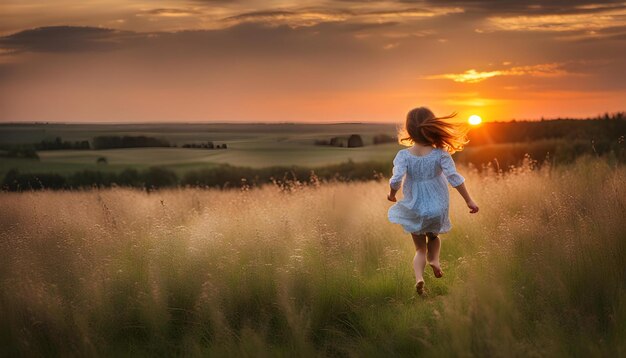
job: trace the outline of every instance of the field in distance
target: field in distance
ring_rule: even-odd
[[[0,175],[4,175],[9,169],[16,168],[22,172],[47,172],[66,173],[86,169],[105,171],[115,171],[130,167],[140,169],[155,166],[168,168],[180,174],[189,170],[203,168],[219,163],[257,168],[272,166],[285,166],[296,165],[310,167],[317,167],[345,162],[351,160],[356,162],[369,161],[390,161],[401,146],[394,143],[372,145],[373,136],[380,134],[395,135],[395,125],[387,124],[356,124],[119,124],[108,125],[88,124],[75,125],[61,124],[17,124],[0,126],[0,144],[29,144],[60,137],[65,141],[92,140],[95,136],[146,136],[164,139],[178,148],[132,148],[97,150],[59,150],[37,151],[41,160],[5,158],[0,162]],[[315,145],[315,140],[327,140],[336,136],[346,136],[356,134],[361,136],[365,145],[358,148],[351,148]],[[199,143],[208,141],[229,146],[226,150],[211,150],[195,148],[180,148],[185,144]],[[98,157],[106,157],[108,165],[97,165]]]
[[[61,124],[32,123],[28,124],[0,124],[0,178],[14,168],[23,173],[56,173],[65,175],[84,170],[95,170],[103,172],[118,172],[126,168],[143,169],[156,166],[172,170],[179,176],[188,172],[223,164],[239,167],[262,168],[276,166],[299,166],[313,169],[346,162],[373,162],[390,164],[396,152],[402,148],[393,138],[397,133],[396,124],[365,123],[309,124],[282,123],[276,124],[227,123],[179,124]],[[570,163],[582,155],[606,156],[615,162],[626,162],[626,149],[623,144],[626,125],[625,113],[620,113],[585,119],[562,119],[538,121],[489,122],[472,128],[469,134],[470,143],[465,150],[454,155],[458,164],[471,163],[478,167],[487,163],[503,168],[519,164],[526,154],[539,161],[548,159],[555,164]],[[106,149],[95,150],[94,138],[104,136],[144,136],[159,143],[164,141],[173,147],[153,147]],[[42,150],[43,146],[37,149],[38,159],[28,159],[15,155],[9,155],[9,151],[17,146],[35,146],[43,141],[52,142],[57,138],[70,142],[89,141],[91,149],[76,149]],[[321,141],[328,142],[334,137],[346,137],[357,134],[362,140],[364,146],[351,148],[327,145],[315,145]],[[209,142],[221,147],[226,145],[228,149],[182,148]],[[392,141],[374,145],[374,137],[381,135]],[[97,164],[98,158],[106,158],[106,164]]]

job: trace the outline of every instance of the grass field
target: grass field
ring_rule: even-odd
[[[226,163],[231,165],[256,168],[298,165],[312,168],[345,162],[349,160],[357,162],[370,161],[391,161],[401,146],[394,144],[387,144],[357,148],[345,148],[325,146],[316,146],[311,144],[263,143],[258,141],[253,143],[229,143],[229,149],[223,150],[190,149],[184,148],[138,148],[99,150],[63,150],[38,152],[41,160],[8,158],[0,159],[0,178],[12,168],[16,168],[21,172],[52,172],[64,174],[86,169],[104,171],[119,171],[126,168],[144,169],[154,165],[173,170],[179,175],[192,170],[206,168],[219,163]],[[105,156],[109,162],[105,165],[96,163],[97,158]]]
[[[395,135],[395,126],[391,124],[369,124],[363,123],[341,124],[150,124],[0,124],[0,145],[31,144],[60,137],[65,141],[92,140],[95,136],[110,135],[143,135],[167,140],[178,148],[136,148],[97,150],[57,150],[37,151],[40,160],[0,157],[0,179],[13,168],[22,173],[55,173],[66,176],[82,170],[117,172],[130,168],[141,170],[155,166],[171,170],[181,177],[187,173],[225,163],[239,167],[263,168],[274,166],[297,166],[315,168],[352,161],[357,162],[371,161],[389,163],[401,146],[394,143],[379,145],[372,145],[373,136],[380,134]],[[582,154],[609,154],[616,161],[626,162],[626,150],[622,139],[617,139],[623,121],[595,121],[563,122],[557,121],[484,124],[470,132],[471,141],[464,151],[455,154],[455,160],[462,163],[471,163],[478,167],[490,162],[504,168],[520,162],[526,153],[541,161],[547,158],[555,163],[569,163]],[[328,140],[333,136],[360,134],[366,145],[357,149],[314,145],[314,140]],[[184,144],[207,142],[229,145],[227,150],[213,150],[180,148]],[[99,157],[105,157],[109,164],[96,164]],[[507,137],[516,138],[523,141],[507,142]],[[555,126],[562,129],[553,133],[548,130]],[[515,137],[517,131],[528,135]],[[570,134],[564,126],[573,126]],[[591,128],[579,128],[575,125],[584,125]],[[570,137],[561,137],[565,132]],[[586,132],[590,138],[583,137]],[[531,137],[534,132],[538,137]]]
[[[119,188],[101,191],[0,193],[0,356],[82,356],[87,355],[132,356],[178,355],[197,356],[508,356],[623,356],[626,352],[626,191],[626,169],[595,159],[581,158],[574,165],[530,170],[528,165],[505,175],[460,169],[481,211],[470,216],[457,193],[451,193],[452,232],[443,236],[442,262],[445,276],[438,280],[428,271],[425,297],[414,295],[412,264],[414,249],[409,235],[387,221],[386,182],[329,184],[296,188],[286,193],[273,186],[241,191],[185,189],[145,192]]]
[[[95,136],[116,135],[139,135],[152,136],[168,140],[171,143],[181,145],[185,143],[197,141],[211,141],[222,142],[256,140],[280,141],[284,140],[307,141],[340,135],[360,134],[367,139],[379,133],[395,134],[395,124],[357,123],[313,124],[303,124],[287,123],[283,124],[215,123],[182,123],[160,124],[156,123],[136,124],[70,124],[52,123],[50,124],[0,124],[0,143],[19,144],[25,144],[38,142],[42,140],[52,140],[57,136],[69,141],[90,140]]]
[[[41,160],[9,158],[0,158],[0,178],[14,167],[23,173],[36,172],[50,172],[66,174],[82,170],[119,171],[127,168],[144,169],[155,165],[170,169],[181,175],[191,170],[201,169],[220,163],[226,163],[235,166],[259,168],[273,166],[286,166],[297,165],[311,168],[341,163],[351,160],[356,162],[371,161],[390,161],[401,146],[395,144],[371,145],[372,137],[377,134],[394,134],[394,126],[377,124],[342,124],[310,125],[278,124],[218,124],[158,125],[154,124],[136,125],[73,125],[52,124],[48,125],[0,125],[0,144],[34,143],[45,139],[51,140],[58,136],[70,141],[89,140],[98,135],[143,135],[163,138],[180,147],[186,143],[213,141],[220,144],[228,144],[228,150],[217,150],[174,148],[139,148],[96,150],[72,150],[38,151]],[[360,148],[345,148],[313,145],[315,139],[328,139],[334,136],[360,134],[367,145]],[[100,157],[107,157],[108,165],[98,165],[95,161]]]

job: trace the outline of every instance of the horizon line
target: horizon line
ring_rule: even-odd
[[[402,122],[359,121],[344,121],[328,122],[306,121],[294,122],[296,121],[279,121],[275,122],[261,121],[217,121],[213,122],[207,121],[179,121],[175,122],[163,121],[140,121],[136,122],[126,121],[113,121],[109,122],[105,121],[17,121],[1,122],[0,120],[0,125],[31,125],[36,124],[45,125],[50,124],[81,125],[144,125],[148,124],[155,125],[205,125],[209,124],[214,125],[311,125],[351,125],[358,124],[391,125],[397,124]],[[612,116],[626,112],[622,111],[606,112],[593,116],[574,118],[575,117],[537,118],[515,118],[504,120],[483,121],[483,124],[490,123],[525,122],[545,121],[568,120],[594,120],[599,119],[608,114]]]

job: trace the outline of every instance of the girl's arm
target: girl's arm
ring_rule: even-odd
[[[390,201],[395,202],[396,200],[395,196],[401,185],[403,177],[406,173],[407,168],[405,160],[402,151],[399,151],[393,161],[392,176],[389,181],[390,187],[390,192],[386,198]]]
[[[388,200],[394,202],[396,202],[396,198],[395,196],[398,190],[390,186],[390,192],[387,197]]]
[[[441,163],[442,170],[448,181],[461,195],[465,200],[467,205],[470,209],[470,213],[474,213],[478,212],[479,208],[470,196],[464,184],[465,178],[458,173],[455,166],[454,162],[450,154],[445,151],[441,157],[440,165]]]
[[[461,184],[455,187],[460,194],[464,199],[466,201],[467,205],[470,209],[470,213],[475,213],[479,211],[479,208],[470,196],[466,188],[464,183]]]

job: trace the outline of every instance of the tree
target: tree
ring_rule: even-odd
[[[178,185],[178,178],[176,174],[172,171],[164,168],[156,167],[152,167],[146,170],[143,175],[146,188],[172,187]]]
[[[378,134],[373,137],[373,144],[396,143],[396,138],[386,134]]]
[[[348,140],[347,147],[351,148],[352,147],[362,147],[363,145],[363,141],[360,135],[354,134],[350,136]]]
[[[131,168],[127,168],[122,171],[117,177],[117,181],[116,182],[118,185],[132,187],[139,187],[142,185],[142,181],[140,173],[135,169]]]

